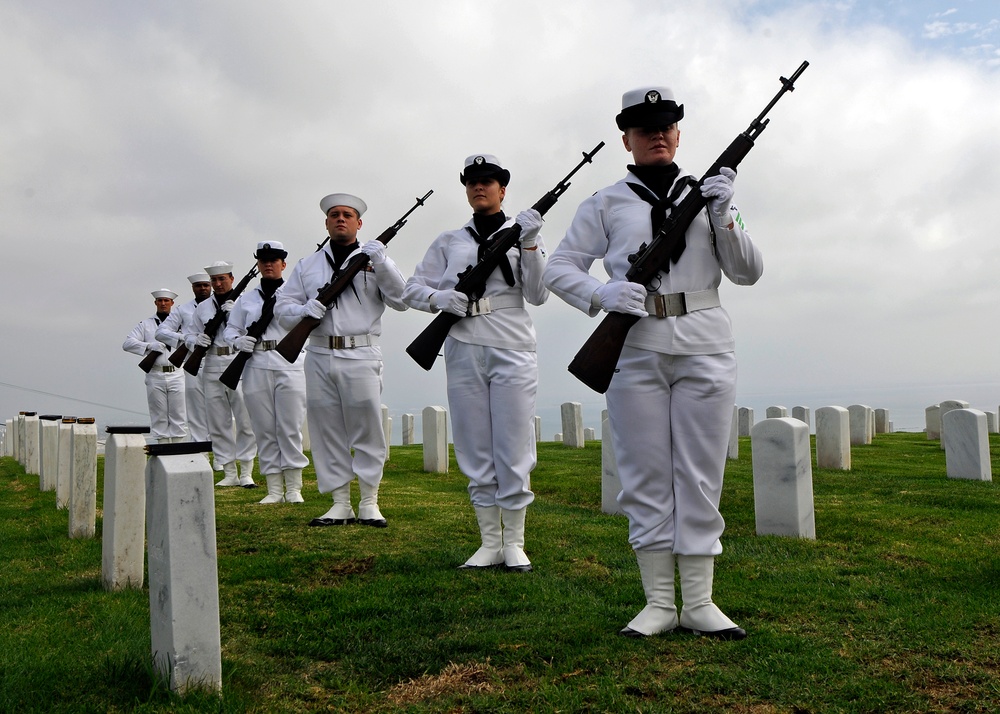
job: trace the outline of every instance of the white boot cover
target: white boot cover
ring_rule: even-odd
[[[351,506],[350,497],[350,481],[348,483],[333,490],[333,505],[327,513],[317,519],[312,522],[322,521],[317,525],[346,525],[355,522],[355,514]]]
[[[224,478],[215,484],[218,487],[240,486],[240,480],[238,475],[236,461],[223,464],[222,469]]]
[[[501,509],[503,526],[503,561],[508,571],[527,572],[532,571],[532,565],[524,551],[524,536],[526,508],[517,510],[511,510]]]
[[[681,583],[682,608],[679,623],[681,627],[697,634],[710,636],[722,639],[742,639],[746,637],[746,632],[729,619],[712,601],[712,595],[714,575],[714,556],[700,556],[678,555],[677,560]]]
[[[501,527],[501,512],[499,506],[474,507],[481,535],[482,545],[463,565],[459,566],[460,569],[479,568],[490,568],[504,564],[503,547]]]
[[[275,474],[266,474],[265,477],[267,485],[268,493],[259,503],[262,504],[274,504],[284,502],[284,487],[283,478],[281,473]]]
[[[359,479],[359,488],[361,496],[358,512],[358,520],[363,525],[381,528],[387,527],[386,520],[380,511],[377,503],[379,487],[367,484]]]
[[[286,469],[282,473],[284,479],[285,493],[285,502],[290,503],[303,503],[304,499],[301,494],[302,486],[302,469]]]
[[[645,608],[618,633],[630,637],[648,636],[670,631],[677,627],[678,620],[675,602],[674,569],[674,554],[670,551],[659,551],[637,550],[635,552],[639,567],[642,584],[647,603]]]
[[[241,475],[239,481],[239,485],[245,488],[253,488],[257,485],[254,481],[252,475],[254,463],[251,459],[250,461],[239,461]]]

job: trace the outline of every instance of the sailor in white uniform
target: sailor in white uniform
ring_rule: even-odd
[[[530,475],[536,464],[534,420],[538,375],[535,331],[525,304],[542,305],[549,295],[541,280],[546,255],[539,231],[543,220],[534,209],[521,212],[516,219],[522,230],[519,245],[514,246],[488,280],[484,294],[471,311],[468,296],[454,289],[460,272],[475,264],[497,232],[515,223],[501,211],[510,173],[493,154],[469,155],[459,176],[474,215],[463,227],[442,233],[434,240],[407,283],[404,299],[410,307],[431,312],[442,310],[464,317],[452,327],[445,345],[448,396],[457,462],[469,481],[469,493],[480,530],[481,546],[460,568],[486,568],[503,566],[512,571],[530,571],[533,565],[524,550],[525,513],[535,497],[530,488]]]
[[[243,292],[236,300],[225,328],[224,339],[237,351],[252,354],[243,370],[241,384],[245,402],[257,443],[259,470],[266,480],[268,493],[259,503],[302,503],[302,470],[309,463],[302,449],[302,430],[306,412],[306,389],[302,357],[290,364],[275,349],[287,332],[273,316],[273,309],[283,281],[282,274],[286,264],[287,252],[279,241],[266,241],[258,244],[255,255],[261,281],[257,288]],[[266,320],[266,328],[257,338],[248,334],[248,330],[262,319]]]
[[[143,356],[153,351],[159,354],[154,365],[146,375],[145,382],[150,420],[150,436],[159,443],[183,441],[186,435],[185,387],[183,378],[178,370],[167,361],[174,345],[171,341],[161,340],[156,336],[157,328],[170,315],[177,293],[164,288],[152,292],[156,309],[156,315],[144,319],[130,331],[122,346],[124,351]]]
[[[194,313],[193,333],[186,338],[189,350],[199,346],[208,348],[201,367],[205,392],[208,425],[214,458],[222,464],[224,477],[215,486],[240,486],[251,489],[256,486],[252,474],[256,450],[255,440],[241,389],[230,389],[220,382],[219,378],[234,357],[234,351],[224,340],[224,324],[211,339],[204,331],[206,325],[220,309],[224,314],[231,311],[234,301],[228,298],[233,286],[232,262],[218,261],[204,269],[210,278],[214,297],[199,304]]]
[[[625,177],[582,202],[565,236],[547,263],[545,282],[554,293],[592,317],[604,309],[641,317],[630,331],[606,396],[613,442],[622,486],[619,502],[629,519],[629,540],[636,554],[647,605],[620,633],[636,638],[682,628],[722,639],[741,639],[747,635],[712,602],[714,560],[722,551],[723,520],[719,505],[736,388],[736,363],[730,318],[719,302],[718,289],[723,275],[737,285],[753,285],[762,273],[762,260],[732,199],[734,172],[725,167],[700,188],[708,204],[687,229],[681,251],[651,285],[639,285],[625,280],[632,255],[653,236],[674,205],[698,184],[673,162],[681,134],[677,125],[684,112],[667,87],[645,87],[625,93],[616,121],[634,161]],[[601,260],[610,279],[606,284],[588,272],[596,260]],[[682,611],[677,617],[674,579],[675,563],[680,575]]]
[[[202,272],[188,276],[194,296],[192,300],[173,308],[168,316],[156,329],[156,339],[175,348],[183,344],[186,334],[194,332],[193,323],[193,314],[197,305],[210,297],[212,293],[211,282],[207,273]],[[202,442],[209,440],[202,372],[195,376],[181,370],[184,375],[187,422],[188,435],[191,441]],[[216,466],[221,469],[221,463]]]
[[[405,281],[396,264],[386,255],[384,243],[374,240],[359,245],[357,237],[367,207],[364,201],[348,193],[335,193],[320,200],[330,241],[316,252],[298,262],[279,293],[275,311],[283,327],[290,329],[306,316],[321,320],[306,345],[305,368],[307,395],[307,412],[313,461],[320,493],[332,493],[333,504],[327,513],[309,522],[313,526],[347,525],[357,520],[351,502],[351,483],[357,476],[360,493],[357,521],[366,526],[387,527],[387,522],[377,503],[387,450],[381,415],[383,361],[378,341],[382,331],[381,318],[386,306],[401,311],[407,309],[401,298]],[[354,277],[350,285],[329,309],[315,297],[360,251],[369,256],[370,263]]]

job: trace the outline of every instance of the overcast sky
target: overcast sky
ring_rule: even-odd
[[[600,141],[608,142],[547,217],[543,235],[550,251],[557,245],[581,199],[622,177],[628,158],[614,123],[623,91],[645,84],[668,84],[686,108],[677,163],[699,176],[764,106],[804,59],[811,66],[771,113],[771,123],[741,167],[734,197],[764,258],[764,276],[753,288],[723,283],[723,301],[734,321],[740,370],[738,402],[762,413],[769,404],[889,407],[898,427],[919,429],[925,405],[960,398],[981,409],[1000,405],[1000,342],[997,332],[999,242],[992,212],[1000,186],[1000,10],[988,0],[869,2],[562,0],[493,3],[294,0],[285,3],[4,0],[0,10],[0,234],[7,266],[0,291],[0,414],[12,417],[20,410],[96,416],[102,424],[144,423],[145,395],[137,358],[120,350],[127,331],[153,311],[151,290],[167,286],[189,299],[188,275],[219,259],[235,261],[237,277],[250,269],[258,240],[282,240],[293,264],[325,237],[319,199],[330,192],[353,192],[368,201],[361,240],[373,239],[430,189],[435,191],[388,247],[407,276],[438,232],[462,225],[471,213],[457,178],[465,155],[494,152],[513,173],[504,208],[511,215],[535,202]],[[559,403],[581,401],[588,426],[596,426],[603,399],[567,374],[566,364],[598,323],[554,298],[532,312],[539,333],[540,407],[545,435],[556,432]],[[446,401],[443,360],[426,374],[403,351],[432,318],[424,312],[388,313],[384,318],[385,402],[395,417]]]

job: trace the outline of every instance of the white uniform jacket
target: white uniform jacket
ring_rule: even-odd
[[[602,282],[589,274],[590,266],[600,258],[611,281],[623,281],[630,266],[627,258],[652,237],[650,205],[625,184],[643,182],[630,172],[625,178],[587,198],[580,206],[565,236],[548,261],[544,276],[546,285],[568,303],[592,316],[600,311],[590,302]],[[679,261],[647,287],[651,294],[693,292],[719,288],[722,274],[737,285],[751,285],[758,280],[763,271],[762,257],[744,227],[737,206],[730,207],[735,224],[731,230],[716,226],[713,234],[705,211],[700,212],[686,232],[686,248]],[[678,355],[719,354],[735,350],[730,317],[721,306],[696,311],[677,317],[656,318],[652,315],[640,320],[629,332],[625,345],[662,353]],[[686,175],[682,170],[678,180]]]
[[[184,337],[193,330],[193,316],[198,303],[193,299],[188,302],[173,308],[167,318],[156,328],[156,339],[172,346],[176,349],[180,345],[184,343]]]
[[[407,309],[401,298],[405,280],[393,260],[386,255],[384,262],[377,266],[370,264],[355,276],[351,285],[338,297],[336,305],[329,308],[319,324],[311,333],[312,337],[354,336],[367,335],[381,336],[381,318],[386,305],[400,311]],[[284,329],[289,330],[304,316],[303,305],[314,297],[331,280],[333,270],[327,259],[332,253],[325,247],[299,261],[279,292],[274,314]],[[333,350],[309,343],[306,347],[307,351],[321,353],[335,353],[337,357],[352,359],[382,359],[381,348],[376,344],[348,349]],[[359,248],[345,260],[345,264],[361,252]]]
[[[159,323],[156,317],[149,317],[142,320],[129,332],[122,345],[123,350],[143,357],[154,347],[156,342],[162,342],[170,347],[172,343],[167,341],[162,341],[157,338],[156,334]],[[160,353],[155,362],[154,369],[167,366],[171,366],[168,361],[169,351]]]
[[[215,353],[216,348],[232,349],[225,340],[224,333],[226,324],[225,320],[216,332],[211,345],[202,362],[202,368],[206,374],[218,375],[224,372],[235,356],[235,352],[231,351],[227,354],[220,355]],[[215,315],[220,304],[216,295],[213,294],[210,298],[197,305],[193,314],[192,325],[192,334],[200,334],[205,332],[205,326]]]
[[[437,312],[431,306],[430,297],[439,290],[454,289],[458,281],[458,274],[478,262],[478,244],[468,229],[476,229],[471,218],[462,228],[444,232],[435,239],[407,282],[402,298],[412,307],[429,312]],[[536,351],[536,335],[529,313],[523,306],[495,310],[487,314],[462,319],[450,329],[449,336],[464,343],[523,351]],[[532,305],[541,305],[547,300],[549,293],[542,281],[545,262],[544,244],[539,234],[536,250],[521,250],[517,245],[507,252],[515,282],[514,287],[508,286],[499,268],[488,277],[484,297],[503,295],[522,296],[524,301]],[[512,217],[504,223],[500,230],[515,223]]]
[[[260,317],[264,303],[264,295],[259,287],[252,290],[243,292],[235,302],[224,330],[224,341],[232,347],[238,338],[246,335],[249,327]],[[261,348],[263,342],[278,343],[289,331],[280,324],[276,316],[270,322],[263,335],[259,338],[254,351],[247,365],[260,369],[283,371],[303,371],[303,361],[301,357],[291,364],[274,349],[265,350]],[[282,288],[279,287],[276,296],[280,294]]]

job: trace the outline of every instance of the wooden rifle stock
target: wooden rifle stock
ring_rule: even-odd
[[[186,344],[180,344],[171,354],[168,358],[168,361],[174,366],[179,368],[183,365],[184,361],[188,354],[189,350]]]
[[[352,283],[355,276],[367,266],[370,260],[367,254],[362,253],[351,258],[336,279],[320,289],[316,299],[329,309],[342,292]],[[290,363],[294,362],[299,356],[313,330],[320,324],[321,320],[310,316],[305,316],[282,339],[276,348],[279,354]],[[394,224],[375,239],[386,245],[405,224],[408,216],[424,203],[434,190],[429,190],[423,197],[415,199],[416,203]],[[326,241],[318,247],[317,252],[322,249]]]
[[[148,374],[154,366],[158,358],[162,353],[158,351],[151,351],[145,355],[138,365],[142,371]]]
[[[470,266],[459,275],[454,289],[467,295],[471,302],[482,297],[487,280],[499,264],[501,259],[506,259],[506,253],[518,243],[522,226],[515,223],[498,233],[475,266]],[[406,352],[425,370],[430,370],[442,348],[451,328],[464,317],[442,311],[432,321],[406,348]],[[603,140],[589,153],[583,152],[583,160],[551,190],[531,207],[544,216],[570,185],[569,179],[585,164],[592,162],[593,157],[604,145]]]
[[[737,136],[703,176],[672,211],[649,244],[643,243],[629,259],[632,264],[625,276],[626,281],[648,286],[659,273],[668,270],[671,259],[678,244],[695,218],[708,203],[700,188],[707,178],[719,174],[721,168],[726,167],[735,170],[753,147],[756,139],[769,123],[765,116],[786,91],[793,91],[795,81],[808,66],[808,62],[803,62],[789,80],[780,76],[782,88],[745,131]],[[642,318],[624,313],[610,312],[575,356],[567,369],[589,387],[603,394],[608,389],[629,330]]]
[[[198,345],[190,351],[190,355],[184,363],[184,370],[193,376],[197,375],[204,357],[209,348]],[[204,333],[213,339],[226,318],[226,314],[220,307],[204,327]],[[256,263],[241,280],[227,295],[225,301],[237,299],[257,273]]]
[[[239,383],[246,364],[252,356],[253,352],[239,351],[218,380],[229,388],[235,390]],[[274,297],[265,299],[260,317],[247,328],[247,335],[260,341],[273,319]]]

